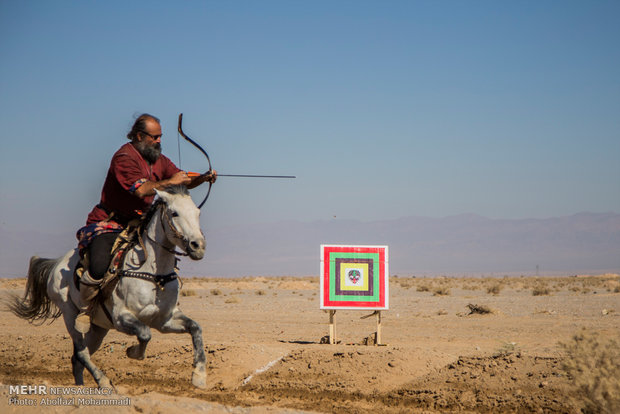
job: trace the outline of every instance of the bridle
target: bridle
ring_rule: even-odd
[[[148,240],[175,256],[175,270],[180,259],[176,256],[189,256],[189,239],[182,234],[174,224],[170,216],[170,211],[165,201],[160,199],[155,202],[147,214],[143,217],[141,222],[137,229],[137,243],[139,243],[145,255],[144,261],[146,261],[148,253],[142,241],[142,235],[145,234]],[[159,209],[160,217],[160,222],[165,233],[166,231],[164,223],[168,226],[174,237],[182,241],[186,251],[182,252],[177,251],[174,246],[171,248],[153,239],[146,230],[149,223],[157,212]],[[163,290],[166,284],[174,280],[179,280],[182,286],[182,282],[176,271],[163,275],[159,275],[147,272],[140,272],[129,270],[121,269],[117,271],[119,278],[125,277],[136,278],[152,282],[160,289]],[[110,316],[107,317],[111,320]]]
[[[181,252],[177,251],[175,247],[170,248],[157,241],[152,238],[146,232],[146,237],[153,243],[167,251],[172,254],[179,256],[189,256],[189,239],[182,234],[173,223],[166,203],[162,201],[158,201],[158,205],[154,208],[158,208],[160,211],[160,220],[162,224],[162,228],[164,222],[166,223],[176,239],[180,240],[185,248],[185,252]]]

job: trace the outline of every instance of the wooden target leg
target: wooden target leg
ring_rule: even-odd
[[[336,331],[335,316],[336,310],[330,310],[329,317],[329,343],[331,344],[335,344],[336,342]]]
[[[376,345],[380,345],[382,343],[381,336],[381,311],[377,311],[376,314],[377,318],[377,322],[376,341]]]

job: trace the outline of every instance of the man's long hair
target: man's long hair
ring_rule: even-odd
[[[160,124],[161,124],[160,119],[148,113],[144,113],[137,118],[134,123],[130,131],[127,135],[128,139],[132,140],[136,139],[139,132],[144,132],[146,127],[146,122],[149,118],[153,120]]]

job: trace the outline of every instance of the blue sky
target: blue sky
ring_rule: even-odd
[[[125,136],[135,115],[146,111],[162,118],[165,153],[178,164],[176,119],[183,111],[185,131],[209,151],[214,168],[223,173],[292,174],[299,178],[287,181],[221,178],[214,187],[202,214],[203,228],[284,220],[306,221],[337,219],[382,220],[413,215],[439,217],[471,212],[493,218],[540,218],[590,212],[620,211],[620,3],[616,1],[224,1],[148,2],[134,1],[0,1],[0,190],[0,229],[39,229],[72,237],[98,199],[111,156],[126,140]],[[194,171],[207,169],[201,154],[189,145],[181,143],[181,168]],[[195,190],[195,200],[201,201],[204,190]]]

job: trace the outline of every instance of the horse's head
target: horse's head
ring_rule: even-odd
[[[184,186],[170,186],[163,190],[156,190],[157,194],[162,201],[161,210],[161,222],[168,241],[186,252],[192,260],[199,260],[203,258],[206,244],[204,236],[201,231],[199,219],[200,211],[192,200],[186,187]]]

